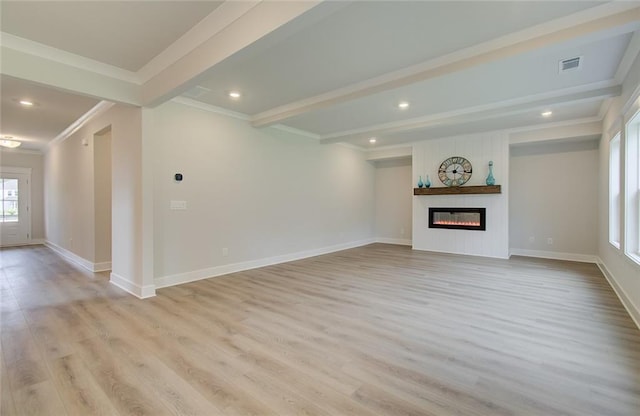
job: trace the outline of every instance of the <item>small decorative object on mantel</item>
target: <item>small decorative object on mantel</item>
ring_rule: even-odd
[[[419,188],[421,188],[425,185],[424,184],[422,180],[422,178],[423,177],[419,176],[419,180],[417,184]]]
[[[465,157],[454,156],[443,161],[438,171],[439,178],[444,185],[449,187],[456,186],[460,186],[466,183],[472,177],[472,165]]]
[[[493,161],[489,161],[489,173],[486,179],[486,185],[490,186],[495,185],[495,179],[493,175]]]
[[[426,188],[430,188],[431,186],[431,182],[428,174],[426,177],[426,181],[424,185],[425,185]]]

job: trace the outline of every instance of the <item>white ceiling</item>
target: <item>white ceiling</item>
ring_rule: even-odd
[[[1,31],[33,41],[131,71],[137,71],[221,4],[216,1],[2,1]]]
[[[592,121],[601,119],[609,97],[620,94],[620,84],[640,49],[640,1],[608,2],[559,1],[403,1],[247,2],[146,1],[38,2],[2,2],[3,59],[2,73],[91,96],[138,105],[156,105],[179,94],[209,108],[242,113],[257,127],[279,124],[304,132],[324,143],[343,142],[370,149],[369,137],[377,137],[376,147],[495,129],[534,127],[546,123]],[[560,75],[558,61],[577,56],[584,57],[581,70]],[[90,84],[82,76],[52,77],[51,73],[61,73],[60,64],[93,80]],[[227,92],[237,89],[243,93],[240,100],[230,100]],[[407,111],[396,108],[401,99],[412,103]],[[541,110],[554,110],[552,118],[541,118]],[[40,72],[27,66],[37,56]]]
[[[14,78],[4,75],[0,77],[1,98],[0,113],[0,136],[9,135],[22,142],[22,149],[43,151],[50,140],[54,138],[79,118],[100,102],[96,99],[68,93],[30,83]],[[33,107],[24,107],[18,102],[25,99],[34,103]]]
[[[335,11],[332,3],[321,4],[300,18],[311,23],[296,30],[281,28],[211,69],[200,84],[213,92],[198,99],[213,105],[225,107],[229,105],[225,92],[232,88],[246,91],[246,98],[235,104],[234,110],[253,115],[269,109],[421,63],[445,54],[505,35],[598,4],[594,2],[493,2],[371,1],[351,3],[344,2],[342,8]]]

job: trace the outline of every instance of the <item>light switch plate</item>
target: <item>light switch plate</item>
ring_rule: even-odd
[[[186,210],[187,208],[187,201],[170,200],[170,209],[173,210]]]

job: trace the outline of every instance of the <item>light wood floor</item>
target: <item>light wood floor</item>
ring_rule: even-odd
[[[404,247],[379,244],[160,290],[155,298],[141,301],[108,284],[107,274],[90,274],[70,265],[43,246],[0,250],[0,270],[2,322],[1,415],[217,415],[317,414],[332,415],[640,415],[640,334],[595,265],[521,258],[508,261],[416,252]]]

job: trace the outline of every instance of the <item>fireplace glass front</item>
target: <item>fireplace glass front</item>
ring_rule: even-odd
[[[485,231],[486,229],[486,208],[429,208],[429,228],[459,229]]]

